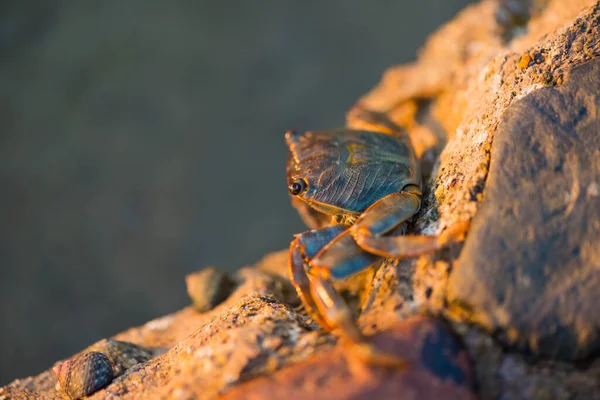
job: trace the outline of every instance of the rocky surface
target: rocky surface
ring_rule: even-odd
[[[485,197],[473,222],[468,241],[449,280],[448,297],[451,304],[468,309],[471,318],[491,331],[502,332],[502,340],[524,347],[536,354],[570,360],[587,358],[600,350],[600,316],[597,311],[600,293],[600,161],[600,58],[573,69],[566,75],[562,86],[542,88],[518,101],[506,111],[498,129],[492,150],[492,161],[485,191]]]
[[[445,327],[434,319],[422,317],[415,317],[397,324],[390,329],[373,337],[373,341],[380,349],[403,358],[409,363],[407,369],[380,369],[370,370],[351,358],[349,350],[339,346],[288,368],[272,376],[261,377],[230,391],[224,398],[228,400],[277,398],[296,399],[343,399],[347,398],[364,399],[387,398],[420,399],[474,399],[472,372],[467,354]]]
[[[202,270],[186,276],[186,286],[188,294],[192,302],[194,309],[199,312],[203,312],[208,311],[226,299],[232,291],[235,285],[226,272],[213,267],[209,267]]]
[[[496,399],[600,399],[599,325],[594,310],[598,310],[599,174],[598,56],[600,52],[600,3],[591,0],[553,1],[485,1],[467,8],[428,40],[415,63],[389,69],[378,86],[362,98],[348,116],[348,126],[360,126],[356,118],[358,107],[382,112],[407,129],[425,166],[428,182],[423,207],[410,230],[431,235],[461,221],[473,220],[466,242],[415,260],[388,260],[375,272],[369,271],[340,288],[359,316],[359,325],[375,344],[410,361],[404,370],[385,370],[353,362],[342,343],[320,330],[298,307],[296,296],[287,279],[287,251],[271,254],[253,267],[243,268],[232,278],[236,286],[229,298],[203,314],[189,308],[117,335],[115,339],[152,347],[167,347],[167,352],[128,370],[92,398],[146,398],[154,395],[171,398],[213,398],[221,394],[234,398],[294,397],[349,398],[438,398],[442,392],[446,397]],[[37,395],[60,397],[54,377],[49,372],[12,383],[2,389],[0,396],[20,398]],[[525,6],[525,19],[498,20],[498,12],[509,5]]]

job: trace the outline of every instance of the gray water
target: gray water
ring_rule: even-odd
[[[285,179],[286,150],[282,136],[286,129],[321,129],[342,126],[346,110],[378,81],[385,67],[412,60],[428,34],[462,8],[468,0],[405,0],[370,2],[356,0],[304,1],[176,1],[140,0],[91,2],[3,0],[0,4],[0,384],[38,372],[95,341],[188,305],[183,275],[210,264],[232,270],[256,261],[265,253],[285,248],[295,233],[305,229],[289,204]]]

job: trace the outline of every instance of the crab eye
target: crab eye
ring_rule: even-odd
[[[291,194],[295,196],[298,195],[306,190],[307,186],[306,180],[302,179],[297,179],[291,183],[288,188],[289,188],[290,195]]]

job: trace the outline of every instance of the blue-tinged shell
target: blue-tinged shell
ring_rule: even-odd
[[[306,190],[297,197],[319,212],[331,215],[359,215],[376,201],[389,194],[402,191],[405,186],[410,184],[421,187],[421,178],[418,163],[408,139],[375,132],[342,129],[328,131],[299,133],[289,132],[285,135],[290,152],[287,169],[288,186],[298,179],[303,179],[307,184]]]

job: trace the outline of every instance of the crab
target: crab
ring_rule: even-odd
[[[332,283],[358,273],[387,258],[404,258],[434,252],[460,236],[464,229],[452,229],[440,235],[405,235],[406,224],[418,211],[421,205],[422,181],[419,164],[405,130],[371,113],[365,113],[365,130],[345,128],[302,133],[291,130],[286,133],[285,138],[290,152],[287,164],[287,182],[293,205],[297,208],[304,220],[312,229],[296,235],[289,248],[289,267],[291,280],[307,313],[325,330],[335,332],[351,345],[352,352],[364,361],[389,366],[405,365],[401,358],[383,353],[370,344],[355,322],[351,311]]]

